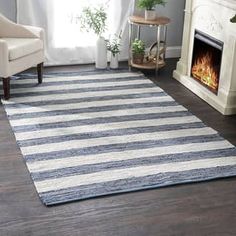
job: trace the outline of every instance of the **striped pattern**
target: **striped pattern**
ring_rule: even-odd
[[[140,74],[123,71],[91,71],[69,75],[65,74],[47,76],[42,85],[36,85],[36,79],[26,74],[19,80],[12,80],[12,99],[3,103],[16,138],[40,197],[46,205],[51,205],[75,200],[116,193],[146,189],[175,184],[200,181],[236,175],[236,148],[222,137],[214,130],[204,125],[200,120],[178,104],[162,90]]]

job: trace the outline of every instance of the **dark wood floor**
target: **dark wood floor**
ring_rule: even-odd
[[[147,236],[151,235],[162,236],[236,236],[236,178],[232,178],[200,183],[182,185],[124,194],[87,200],[51,207],[45,207],[39,199],[14,138],[3,108],[0,103],[0,236],[15,235],[19,236],[38,235],[46,236],[55,235],[71,236],[75,235],[122,236]],[[208,125],[219,131],[221,135],[236,145],[236,116],[223,116],[189,91],[172,78],[172,72],[175,67],[176,60],[168,60],[168,66],[161,71],[158,79],[154,79],[156,83],[180,103],[201,119]],[[70,66],[72,67],[51,68],[45,69],[49,71],[70,70],[78,71],[88,67]],[[151,73],[147,76],[153,77]]]

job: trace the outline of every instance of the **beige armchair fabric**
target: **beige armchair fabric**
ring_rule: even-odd
[[[15,74],[37,65],[38,79],[38,83],[42,83],[42,73],[44,58],[44,33],[43,29],[37,27],[20,25],[13,22],[7,19],[7,18],[0,14],[0,76],[3,80],[4,98],[9,100],[10,96],[10,77]]]

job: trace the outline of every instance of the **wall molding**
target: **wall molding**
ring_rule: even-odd
[[[181,51],[182,47],[180,46],[169,46],[171,47],[167,47],[166,50],[166,58],[177,58],[181,57]]]

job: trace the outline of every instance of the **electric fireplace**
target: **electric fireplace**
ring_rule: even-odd
[[[228,115],[236,114],[236,25],[229,20],[235,15],[236,9],[236,0],[186,0],[185,11],[185,16],[182,45],[181,56],[173,73],[173,77],[198,96],[203,100],[223,114]]]
[[[191,72],[191,77],[198,81],[200,83],[214,93],[217,94],[219,85],[220,70],[221,64],[222,55],[223,47],[223,42],[219,41],[208,35],[196,30],[195,32],[194,41],[192,61]]]

